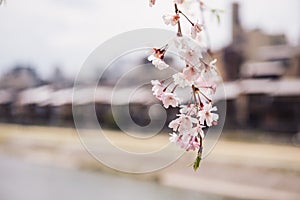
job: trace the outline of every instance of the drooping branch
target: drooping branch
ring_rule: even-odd
[[[180,37],[184,36],[182,34],[182,33],[180,21],[180,19],[179,19],[177,24],[178,26],[177,36]],[[175,13],[178,14],[179,14],[179,10],[177,4],[175,3],[174,5],[175,9]]]

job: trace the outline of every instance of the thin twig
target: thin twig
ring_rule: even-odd
[[[213,101],[204,94],[204,93],[199,90],[201,95],[210,103]]]
[[[192,26],[194,26],[194,23],[184,14],[181,10],[177,11],[184,16],[188,21],[190,23],[191,23]]]
[[[197,105],[198,107],[198,104],[195,91],[195,87],[196,86],[192,85],[193,95],[196,107]]]
[[[178,24],[177,22],[178,28],[177,35],[178,37],[182,37],[183,36],[182,33],[180,21],[180,19],[178,19]],[[179,12],[177,4],[175,3],[174,5],[175,9],[175,13],[178,14]]]

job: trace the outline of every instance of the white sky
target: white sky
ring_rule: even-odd
[[[171,28],[164,25],[161,16],[168,11],[174,11],[170,0],[157,0],[157,5],[152,8],[148,8],[148,0],[111,0],[107,1],[101,0],[11,0],[6,0],[6,5],[0,7],[0,74],[7,71],[12,65],[19,63],[27,63],[36,66],[39,73],[45,76],[53,71],[53,66],[63,66],[63,71],[70,76],[75,75],[84,61],[93,50],[104,41],[120,33],[140,28]],[[291,44],[298,44],[300,33],[300,25],[299,21],[300,17],[300,0],[238,0],[241,4],[241,21],[246,29],[260,28],[269,33],[286,33]],[[226,10],[222,17],[222,24],[210,26],[210,33],[214,49],[220,48],[230,42],[230,13],[231,9],[230,5],[233,0],[206,0],[214,7]],[[209,23],[216,24],[216,22],[210,19]]]

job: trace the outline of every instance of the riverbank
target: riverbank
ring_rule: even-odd
[[[299,187],[300,183],[300,148],[295,146],[288,145],[270,144],[236,141],[220,140],[214,149],[208,157],[204,159],[198,172],[194,173],[190,167],[186,166],[192,162],[195,154],[186,154],[182,157],[173,165],[158,172],[140,175],[124,174],[109,168],[92,158],[84,149],[74,129],[68,128],[41,127],[0,124],[0,153],[38,164],[55,166],[62,168],[74,168],[79,169],[94,170],[117,175],[147,180],[151,181],[155,181],[162,185],[233,198],[244,199],[300,199],[300,193]],[[133,144],[121,137],[119,132],[110,132],[111,137],[119,138],[122,145],[134,148],[138,144]],[[167,134],[157,137],[156,144],[167,142]],[[147,165],[147,162],[155,162],[155,160],[147,160],[142,162]]]

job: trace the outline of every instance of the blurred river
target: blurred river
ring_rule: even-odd
[[[162,186],[154,182],[138,180],[112,175],[105,174],[97,172],[73,169],[59,168],[35,164],[22,160],[0,155],[0,199],[3,200],[81,200],[98,200],[102,199],[117,200],[133,200],[137,199],[148,200],[163,200],[168,199],[177,200],[182,199],[186,200],[193,199],[220,200],[224,198],[213,196],[205,195],[195,192]]]

